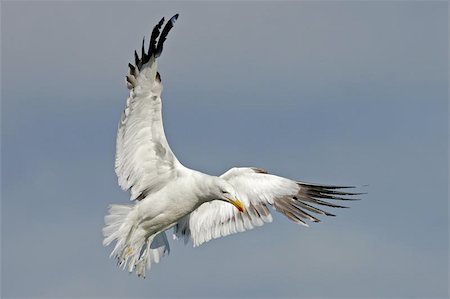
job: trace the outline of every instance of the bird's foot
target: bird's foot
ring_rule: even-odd
[[[138,277],[142,277],[145,278],[145,275],[146,269],[148,265],[148,252],[150,249],[150,243],[148,239],[146,241],[145,247],[146,246],[135,265],[135,270],[138,276]]]
[[[145,274],[147,265],[147,258],[143,258],[139,259],[135,266],[135,270],[139,278],[140,277],[145,278]]]
[[[134,252],[132,247],[130,246],[129,246],[125,249],[124,258],[126,258],[132,255],[133,253]]]

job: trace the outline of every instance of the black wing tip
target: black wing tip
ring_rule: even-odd
[[[341,189],[346,188],[356,188],[351,186],[325,185],[314,184],[301,182],[296,182],[300,188],[297,195],[293,197],[293,199],[302,203],[307,206],[306,208],[311,211],[329,216],[336,216],[330,213],[310,207],[307,203],[335,208],[340,208],[345,209],[350,207],[347,206],[339,205],[332,202],[333,201],[354,201],[361,200],[361,198],[357,198],[353,196],[367,194],[364,192],[354,192],[343,190]]]
[[[174,26],[175,22],[178,18],[179,14],[177,13],[167,22],[160,34],[156,47],[156,49],[155,54],[154,52],[155,57],[159,57],[161,55],[163,48],[163,46],[168,34],[170,31]]]
[[[351,189],[360,188],[357,186],[352,186],[330,185],[326,185],[310,183],[302,182],[297,182],[297,186],[305,188],[309,191],[317,194],[329,196],[338,195],[336,198],[329,198],[331,199],[354,200],[361,200],[354,198],[343,198],[339,196],[349,196],[364,195],[369,193],[367,192],[357,192],[342,190],[343,189]]]
[[[309,187],[314,187],[326,189],[348,189],[357,188],[357,186],[353,186],[333,185],[327,185],[311,183],[303,182],[297,182],[298,185],[301,185]]]
[[[143,65],[150,61],[152,56],[159,57],[162,51],[162,47],[167,35],[170,30],[174,25],[179,16],[178,13],[171,17],[171,19],[166,24],[162,32],[160,30],[166,19],[163,16],[160,20],[154,27],[152,31],[151,38],[149,44],[149,49],[147,54],[144,49],[145,39],[145,35],[142,42],[142,51],[140,59],[136,51],[135,52],[135,65],[138,70],[141,70]]]

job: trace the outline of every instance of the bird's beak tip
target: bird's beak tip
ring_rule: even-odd
[[[240,212],[245,212],[245,207],[244,205],[240,200],[236,199],[229,199],[230,203],[234,205]]]

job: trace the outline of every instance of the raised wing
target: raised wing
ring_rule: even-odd
[[[269,174],[259,168],[232,168],[220,177],[232,184],[237,192],[238,197],[246,207],[246,212],[242,213],[230,204],[220,201],[213,201],[202,205],[188,216],[183,219],[174,227],[174,238],[184,238],[186,242],[190,237],[195,247],[212,239],[252,229],[272,220],[268,207],[270,205],[277,211],[283,214],[291,220],[301,225],[308,226],[307,221],[321,222],[314,214],[330,216],[336,216],[317,207],[316,205],[337,208],[346,208],[342,206],[325,200],[355,200],[354,196],[362,193],[343,191],[343,189],[354,188],[347,186],[334,186],[320,185],[298,182],[285,178]]]
[[[143,40],[141,58],[135,50],[135,65],[129,64],[129,72],[126,77],[127,87],[131,90],[118,127],[116,146],[115,170],[118,177],[118,184],[125,190],[131,189],[131,200],[144,198],[150,192],[160,189],[169,181],[175,178],[183,168],[171,150],[164,133],[161,110],[161,99],[162,85],[160,76],[157,70],[157,63],[156,58],[160,56],[166,37],[179,15],[175,15],[167,23],[160,34],[160,30],[164,22],[164,18],[155,26],[152,32],[148,52],[145,51]]]

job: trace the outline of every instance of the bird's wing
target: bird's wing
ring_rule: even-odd
[[[126,77],[127,87],[131,90],[118,127],[116,146],[115,170],[118,177],[118,184],[125,190],[131,189],[131,200],[142,199],[150,192],[161,188],[169,181],[175,178],[184,168],[179,162],[171,150],[166,138],[163,127],[161,108],[161,97],[162,85],[160,76],[157,70],[157,59],[162,51],[163,44],[169,31],[173,27],[178,15],[174,15],[167,23],[160,34],[160,30],[164,22],[164,18],[153,28],[148,52],[145,51],[143,41],[141,58],[135,51],[135,65],[129,64],[129,72]]]
[[[335,216],[317,207],[317,205],[338,208],[344,208],[344,206],[333,203],[326,200],[353,200],[352,196],[362,194],[344,190],[353,187],[345,186],[339,186],[319,185],[295,181],[285,178],[269,174],[262,169],[254,168],[232,168],[221,176],[234,187],[240,200],[244,203],[247,210],[243,213],[239,212],[233,205],[217,200],[203,204],[189,215],[183,218],[174,228],[174,239],[191,239],[195,247],[210,240],[239,232],[245,231],[272,221],[272,217],[267,206],[271,206],[277,211],[283,214],[296,223],[308,226],[307,221],[317,222],[321,221],[314,214],[330,216]]]

